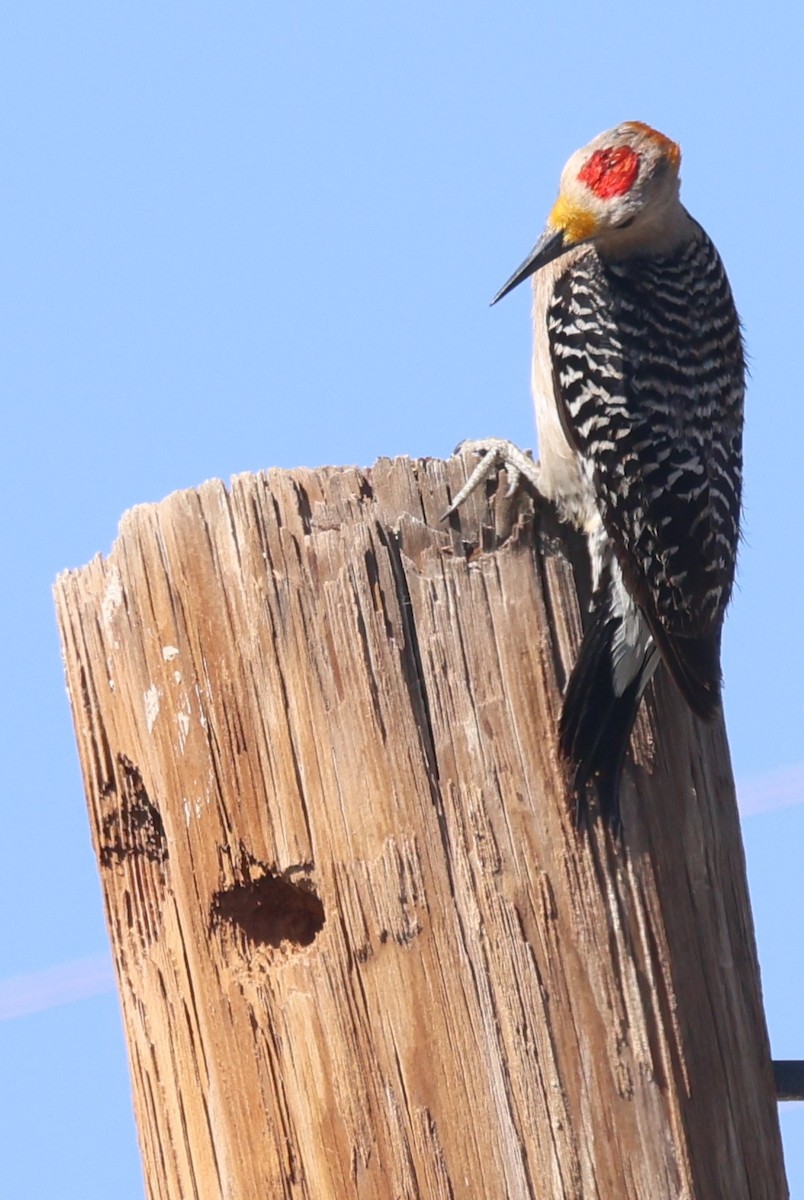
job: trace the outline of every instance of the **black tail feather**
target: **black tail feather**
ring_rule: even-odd
[[[704,720],[711,721],[719,709],[721,696],[720,630],[701,637],[690,637],[674,636],[660,629],[654,629],[654,635],[661,646],[663,657],[677,686],[694,713]]]
[[[620,624],[620,617],[612,614],[606,593],[598,593],[593,602],[592,616],[566,689],[559,726],[559,746],[570,772],[570,784],[576,805],[576,819],[580,822],[584,815],[590,788],[595,790],[601,815],[615,827],[619,825],[619,797],[621,776],[631,731],[635,720],[647,674],[652,671],[656,652],[652,644],[646,652],[644,665],[619,697],[614,691],[613,652],[614,638]]]

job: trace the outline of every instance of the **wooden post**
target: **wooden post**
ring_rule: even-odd
[[[461,462],[394,460],[372,468],[275,471],[205,486],[126,513],[112,554],[58,579],[56,597],[69,687],[123,1008],[148,1194],[153,1200],[302,1198],[380,1200],[629,1200],[780,1200],[787,1195],[739,828],[724,729],[696,724],[664,679],[648,699],[626,788],[622,845],[598,826],[578,836],[563,799],[554,733],[561,689],[580,634],[579,605],[560,527],[528,500],[490,510],[481,496],[448,528],[438,520],[464,476]]]

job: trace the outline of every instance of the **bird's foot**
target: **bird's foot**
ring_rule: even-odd
[[[442,517],[442,521],[452,515],[487,478],[493,472],[503,468],[508,472],[509,482],[505,497],[513,495],[525,479],[537,493],[541,493],[541,473],[539,464],[509,440],[497,438],[462,441],[455,449],[454,454],[472,453],[481,456],[481,460],[475,467],[466,482],[456,495]]]

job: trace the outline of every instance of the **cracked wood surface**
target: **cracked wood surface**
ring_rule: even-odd
[[[448,527],[438,519],[465,476],[462,462],[400,459],[370,469],[276,470],[203,486],[127,512],[111,555],[58,579],[56,598],[69,689],[119,984],[148,1196],[158,1199],[441,1200],[768,1198],[787,1196],[739,827],[724,729],[697,724],[661,677],[638,724],[623,806],[625,833],[620,847],[597,825],[578,836],[565,811],[554,733],[561,691],[582,624],[561,527],[529,501],[472,499]]]

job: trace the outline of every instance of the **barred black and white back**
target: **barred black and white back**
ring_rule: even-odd
[[[744,365],[739,323],[725,272],[714,245],[696,224],[693,238],[671,255],[606,262],[591,248],[557,277],[546,316],[560,420],[568,441],[576,451],[603,528],[590,540],[595,591],[590,632],[567,688],[560,729],[561,747],[573,766],[573,787],[577,792],[594,779],[604,809],[615,811],[623,756],[641,695],[661,656],[693,711],[707,720],[717,711],[720,695],[720,640],[723,616],[732,590],[739,534]]]

